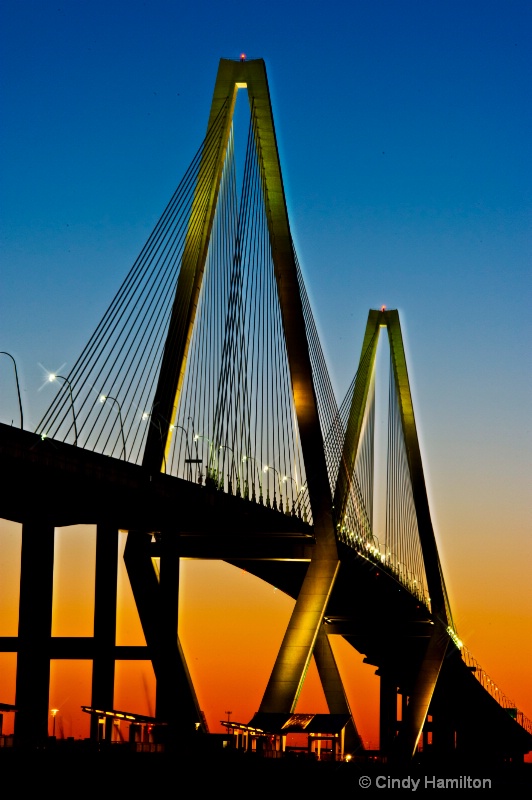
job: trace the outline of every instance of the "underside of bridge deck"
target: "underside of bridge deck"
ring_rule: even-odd
[[[108,554],[116,549],[117,524],[98,525],[99,560],[97,582],[94,637],[51,637],[51,610],[50,597],[53,569],[53,542],[49,557],[40,552],[50,539],[44,534],[56,524],[96,523],[109,497],[107,484],[117,488],[111,494],[128,508],[138,501],[139,488],[151,496],[156,492],[162,512],[157,522],[174,521],[161,536],[140,535],[145,539],[150,558],[160,556],[164,541],[174,543],[175,557],[219,558],[239,566],[296,598],[302,585],[315,547],[312,526],[252,503],[212,492],[201,486],[181,486],[179,480],[157,474],[151,482],[143,469],[59,443],[44,442],[34,435],[0,425],[0,457],[11,466],[5,475],[10,488],[2,496],[1,516],[23,522],[24,550],[19,637],[0,639],[1,650],[19,653],[18,704],[31,710],[20,716],[19,731],[33,741],[46,735],[48,710],[48,676],[50,658],[86,658],[93,660],[93,705],[110,706],[115,659],[153,657],[145,648],[115,647],[112,609],[116,601],[116,582],[108,578],[114,561]],[[373,666],[393,696],[398,693],[407,701],[435,624],[427,608],[390,574],[339,542],[340,570],[328,603],[321,635],[340,634]],[[532,748],[531,736],[485,692],[452,644],[443,664],[425,728],[440,752],[490,754],[494,757],[517,757]],[[74,493],[71,510],[47,508],[48,522],[26,498],[47,497],[60,485],[62,497]],[[191,504],[199,493],[202,503],[199,515],[186,510],[187,530],[181,533],[175,519],[176,495]],[[191,687],[186,670],[179,690],[180,708],[175,712],[195,720],[198,711],[191,699]],[[393,740],[402,722],[392,712],[387,715],[381,712],[381,737]],[[228,528],[239,530],[236,534],[219,536],[212,533],[211,519],[235,521]],[[18,472],[24,470],[25,483],[21,488]],[[174,684],[179,670],[171,673]],[[166,606],[176,609],[175,601]]]

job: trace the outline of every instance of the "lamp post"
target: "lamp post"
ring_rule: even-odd
[[[126,448],[124,432],[123,423],[120,404],[116,398],[112,396],[102,394],[100,397],[100,401],[103,405],[107,400],[109,400],[117,404],[118,410],[123,446],[123,455],[125,461],[126,459]]]
[[[175,429],[180,429],[185,435],[185,464],[189,463],[189,480],[192,480],[192,463],[198,463],[192,457],[188,444],[188,433],[186,429],[181,425],[177,424],[172,424],[168,427],[171,432]],[[173,464],[173,457],[172,459],[172,466]],[[175,454],[175,448],[174,451]]]
[[[301,517],[301,511],[303,511],[303,519],[306,523],[306,507],[301,502],[303,498],[303,493],[307,484],[306,481],[299,489],[297,494],[295,503],[293,505],[293,510],[296,510],[297,515]]]
[[[286,475],[283,475],[282,482],[286,485],[287,481],[291,481],[295,485],[296,491],[296,499],[299,491],[299,488],[296,480],[290,476]],[[288,502],[288,497],[289,493],[287,487],[286,492],[287,495],[286,500],[286,508],[289,509]],[[290,494],[292,502],[292,507],[294,507],[294,496],[291,490]],[[288,509],[286,513],[289,513]]]
[[[22,408],[20,391],[18,375],[16,363],[14,357],[9,353],[5,351],[0,351],[0,355],[5,355],[9,357],[12,361],[14,366],[15,376],[17,389],[19,406],[20,416],[20,426],[23,430],[23,412]]]
[[[230,446],[226,445],[219,445],[219,452],[223,449],[229,450],[231,453],[231,464],[228,482],[228,489],[230,494],[232,494],[232,480],[233,472],[237,473],[237,478],[238,486],[240,483],[240,477],[235,467],[235,463],[234,451]],[[223,464],[225,464],[225,458],[223,458]]]
[[[280,478],[278,471],[273,467],[269,465],[265,465],[263,469],[266,474],[271,469],[277,476],[279,487],[280,495],[281,509],[282,511],[282,494]],[[275,488],[275,481],[274,484],[274,496],[273,500],[274,502],[273,507],[276,508],[277,506]],[[268,495],[269,493],[269,481],[268,483]]]
[[[209,443],[209,454],[206,479],[206,485],[209,478],[213,479],[212,478],[213,450],[213,442],[206,436],[195,433],[193,439],[196,446],[196,453],[198,456],[198,440],[203,439]]]
[[[55,739],[56,733],[56,717],[59,709],[55,708],[54,708],[50,710],[50,713],[52,717],[52,737],[54,737]]]
[[[262,481],[261,472],[254,457],[245,454],[242,458],[242,462],[252,461],[255,465],[255,468],[257,472],[259,482],[260,492],[259,502],[262,502],[263,494]],[[255,484],[253,480],[253,485],[252,498],[254,501],[255,497]]]
[[[76,417],[71,383],[68,379],[61,375],[53,373],[51,373],[48,378],[50,382],[54,382],[55,380],[60,379],[64,381],[68,386],[71,403],[74,424],[75,444],[77,447],[78,439]]]

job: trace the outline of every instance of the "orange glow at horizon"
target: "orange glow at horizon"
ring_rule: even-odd
[[[197,695],[211,732],[223,732],[221,722],[230,708],[233,721],[248,722],[257,711],[295,601],[276,588],[225,562],[181,559],[179,633]],[[528,588],[522,586],[523,604],[512,618],[497,610],[497,594],[487,604],[474,603],[472,591],[469,602],[458,606],[457,630],[486,671],[500,682],[501,687],[527,716],[531,717],[532,696],[527,667],[532,655],[532,643],[521,634],[529,624]],[[53,636],[92,635],[95,529],[91,525],[57,529],[54,581]],[[362,663],[363,658],[340,636],[331,636],[331,642],[356,724],[366,747],[378,748],[378,682],[374,667]],[[89,719],[80,707],[91,703],[91,664],[87,661],[53,661],[51,665],[50,708],[57,708],[57,736],[88,737]],[[0,636],[16,636],[20,561],[21,525],[2,521],[0,525]],[[154,715],[155,681],[150,662],[116,662],[115,707],[141,714]],[[143,645],[145,641],[122,557],[126,534],[119,534],[117,644]],[[328,710],[313,660],[296,708],[299,712],[322,713]],[[16,654],[0,654],[0,702],[15,703]],[[492,632],[503,628],[512,649],[498,648]],[[14,714],[4,714],[4,735],[12,732]],[[462,575],[454,567],[445,569],[459,580]]]

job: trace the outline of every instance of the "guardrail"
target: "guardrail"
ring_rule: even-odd
[[[517,721],[528,733],[532,735],[532,721],[519,710],[514,702],[507,697],[481,666],[466,647],[462,645],[460,649],[462,658],[486,691],[497,701],[500,706],[507,710],[511,717]]]
[[[347,528],[348,526],[337,524],[337,535],[340,540],[357,551],[359,555],[379,567],[384,568],[396,578],[401,584],[406,589],[430,610],[430,598],[427,590],[422,581],[415,576],[403,563],[398,560],[394,553],[386,549],[372,533],[368,537],[364,537],[360,534]]]

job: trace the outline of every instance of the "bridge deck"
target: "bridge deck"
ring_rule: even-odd
[[[222,559],[241,566],[296,598],[314,549],[313,528],[299,519],[240,498],[162,474],[151,474],[142,467],[22,431],[0,424],[0,458],[4,467],[4,488],[0,502],[0,517],[23,523],[40,522],[59,526],[105,522],[119,528],[173,533],[179,538],[179,554],[184,557]],[[400,691],[409,694],[434,623],[430,611],[391,574],[339,542],[341,568],[328,605],[325,626],[328,633],[340,634],[376,667],[378,674],[391,673]],[[444,664],[435,702],[446,706],[467,745],[524,752],[532,748],[532,737],[481,686],[452,644]],[[50,658],[90,658],[94,651],[93,639],[82,637],[50,639]],[[148,649],[115,647],[115,658],[146,658]],[[0,651],[17,651],[17,637],[1,637]],[[155,536],[151,546],[153,555],[157,557],[159,545]],[[478,737],[479,724],[484,734]]]

